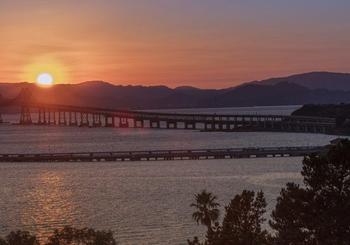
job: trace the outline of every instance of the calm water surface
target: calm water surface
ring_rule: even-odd
[[[189,206],[194,194],[205,188],[217,194],[220,202],[224,204],[243,189],[264,190],[269,206],[267,210],[271,211],[281,187],[288,181],[300,182],[301,158],[285,158],[281,159],[246,159],[194,161],[146,162],[70,163],[0,163],[0,236],[19,228],[36,232],[44,240],[53,229],[64,225],[87,226],[102,229],[113,229],[120,244],[185,244],[187,239],[202,233],[203,229],[197,226],[191,219],[192,210]],[[0,125],[0,153],[61,152],[124,150],[205,148],[275,146],[325,145],[335,136],[326,135],[279,133],[229,133],[174,130],[147,130],[55,127]],[[289,108],[249,108],[250,113],[277,111],[283,114],[291,113]],[[14,115],[5,117],[10,121],[15,119]],[[240,110],[230,108],[230,113]]]

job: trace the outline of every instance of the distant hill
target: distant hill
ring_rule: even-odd
[[[305,116],[322,117],[326,117],[335,118],[336,120],[338,133],[342,134],[343,135],[347,135],[349,134],[350,126],[350,104],[336,104],[338,105],[330,104],[321,105],[307,104],[309,105],[305,105],[292,113],[292,115],[297,116]]]
[[[224,89],[200,89],[192,87],[179,87],[174,89],[164,86],[125,86],[115,85],[101,81],[93,81],[76,84],[60,84],[48,89],[42,89],[33,84],[28,83],[6,84],[0,84],[0,94],[5,98],[13,98],[18,95],[23,88],[29,88],[32,92],[33,96],[37,101],[49,103],[108,108],[133,109],[151,109],[217,107],[254,106],[290,105],[305,104],[327,104],[350,103],[350,79],[349,86],[346,82],[350,75],[346,74],[326,73],[309,73],[282,78],[277,78],[256,82],[247,83],[241,86]],[[331,79],[335,80],[333,88],[324,88],[330,85]],[[308,76],[311,80],[306,80]],[[316,82],[318,77],[319,84]],[[338,86],[339,89],[334,89]]]
[[[346,118],[350,118],[350,104],[336,104],[338,105],[331,104],[317,105],[311,104],[307,104],[292,113],[292,115],[299,116],[306,116],[323,117],[340,118],[344,119]]]
[[[338,103],[350,101],[350,92],[321,90],[312,90],[299,85],[286,82],[282,82],[274,85],[270,85],[250,84],[236,88],[223,94],[218,98],[217,98],[215,103],[219,106],[229,105],[242,106],[262,106],[285,105],[295,105],[313,103],[317,103],[321,104],[328,103]]]
[[[274,85],[283,82],[287,82],[297,84],[305,87],[311,89],[320,89],[337,90],[350,91],[350,74],[346,73],[342,73],[320,72],[311,72],[309,73],[299,74],[286,77],[277,78],[273,78],[265,80],[251,82],[253,83],[267,85]]]

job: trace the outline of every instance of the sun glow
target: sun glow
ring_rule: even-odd
[[[54,81],[53,76],[51,74],[47,73],[43,73],[39,74],[36,81],[37,83],[38,84],[42,86],[49,86],[53,85]]]
[[[42,57],[33,61],[28,65],[24,67],[24,70],[22,74],[22,78],[24,81],[33,82],[41,86],[51,86],[55,84],[66,83],[67,81],[67,75],[65,67],[61,63],[54,59],[46,57]]]

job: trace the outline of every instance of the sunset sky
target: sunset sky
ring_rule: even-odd
[[[172,87],[188,85],[204,88],[219,88],[233,86],[241,82],[310,71],[329,71],[350,72],[350,0],[144,0],[9,0],[0,0],[0,82],[18,82],[22,81],[35,82],[36,76],[43,72],[51,72],[58,83],[75,83],[90,80],[102,80],[124,85],[166,85]]]

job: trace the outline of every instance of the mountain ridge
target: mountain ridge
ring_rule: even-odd
[[[273,85],[282,82],[289,82],[297,84],[306,87],[310,89],[320,89],[337,90],[350,91],[350,73],[341,73],[323,71],[311,72],[291,75],[286,77],[279,77],[271,78],[259,81],[254,81],[250,83],[255,83],[269,85]]]
[[[76,84],[59,84],[50,88],[44,89],[30,83],[20,83],[16,84],[4,83],[0,83],[0,93],[3,98],[12,98],[18,95],[23,88],[29,88],[32,92],[37,101],[48,103],[107,108],[134,109],[161,109],[184,108],[226,107],[245,106],[264,106],[285,105],[308,104],[325,104],[350,103],[350,74],[345,73],[311,72],[313,73],[298,74],[283,78],[273,78],[265,80],[246,83],[239,86],[222,89],[202,89],[189,86],[183,86],[175,88],[160,85],[156,86],[146,86],[116,85],[102,81],[89,81]],[[327,87],[333,82],[333,90]],[[320,83],[315,85],[317,78],[319,79]],[[330,78],[334,78],[331,82]]]

